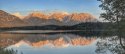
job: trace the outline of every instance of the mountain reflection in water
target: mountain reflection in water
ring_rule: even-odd
[[[122,46],[120,40],[119,42],[119,37],[117,36],[102,36],[104,37],[100,36],[87,36],[68,33],[64,33],[48,34],[50,33],[46,34],[21,34],[17,33],[19,34],[5,33],[1,33],[0,36],[0,53],[5,54],[7,54],[2,52],[2,51],[6,51],[7,49],[10,50],[9,52],[11,52],[10,54],[12,53],[11,51],[15,51],[14,53],[17,54],[114,54],[112,53],[117,54],[123,54],[125,53],[124,51],[125,49],[124,50],[125,41],[124,43],[125,38],[123,37],[121,38],[122,44]],[[97,35],[96,33],[95,35]],[[15,53],[16,52],[18,53]]]

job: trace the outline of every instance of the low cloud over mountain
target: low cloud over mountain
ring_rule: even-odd
[[[18,12],[11,14],[18,17],[21,19],[23,19],[25,17],[23,16]]]

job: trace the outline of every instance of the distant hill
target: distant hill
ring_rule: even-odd
[[[26,25],[27,23],[15,16],[8,13],[4,11],[0,10],[0,27],[17,27]]]

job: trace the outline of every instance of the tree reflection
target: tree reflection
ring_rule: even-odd
[[[125,39],[124,34],[125,34],[122,30],[122,33],[121,30],[117,33],[117,36],[104,37],[100,38],[101,39],[97,42],[96,46],[97,45],[96,53],[99,54],[125,54],[125,41],[124,43]]]
[[[7,49],[8,46],[15,44],[16,42],[18,42],[19,40],[23,38],[22,36],[18,36],[18,35],[17,36],[11,35],[11,34],[6,34],[6,35],[4,35],[0,33],[0,54],[18,54],[18,51],[17,50],[13,50],[13,49]],[[20,54],[23,54],[23,53],[20,53]],[[18,37],[17,36],[18,36]]]
[[[17,54],[17,51],[12,50],[14,49],[9,49],[1,48],[0,46],[0,54]]]

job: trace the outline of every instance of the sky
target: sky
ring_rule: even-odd
[[[20,13],[23,15],[25,15],[32,11],[40,11],[47,12],[58,11],[62,11],[70,13],[74,13],[75,12],[80,13],[84,12],[82,13],[89,13],[97,17],[98,19],[100,12],[101,14],[101,10],[99,9],[102,9],[98,7],[100,3],[99,1],[95,0],[0,0],[0,9],[8,12],[11,13],[19,12]]]

